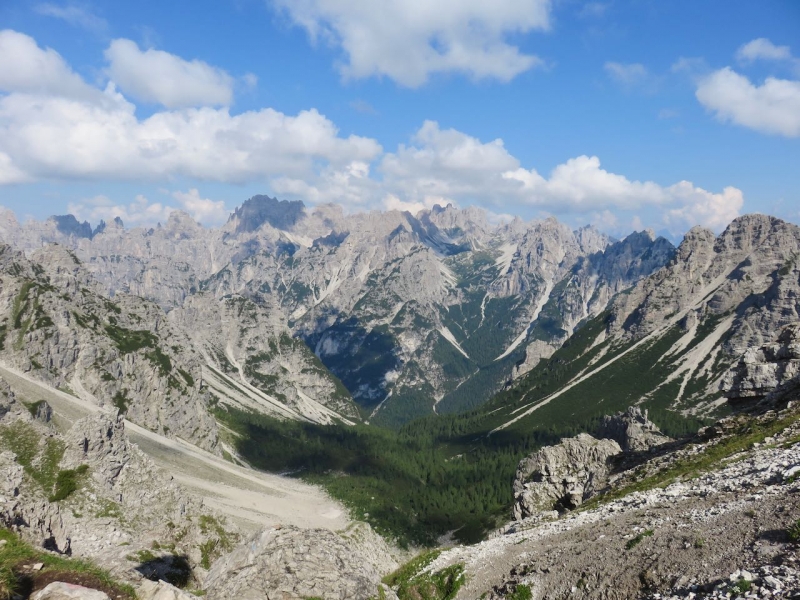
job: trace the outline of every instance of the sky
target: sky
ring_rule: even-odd
[[[697,223],[719,232],[737,215],[759,211],[800,223],[800,2],[793,0],[596,0],[437,0],[216,0],[47,2],[2,0],[0,4],[0,203],[25,220],[70,212],[93,223],[120,215],[128,226],[162,223],[173,209],[185,210],[205,225],[218,225],[249,196],[263,193],[312,205],[334,201],[349,211],[397,209],[415,211],[438,204],[479,205],[495,219],[556,217],[574,227],[590,223],[616,236],[647,227],[678,236]]]

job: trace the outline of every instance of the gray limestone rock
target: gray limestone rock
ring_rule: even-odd
[[[237,598],[244,600],[322,598],[326,600],[364,600],[378,596],[378,590],[381,585],[381,576],[370,557],[366,556],[349,540],[327,530],[303,530],[293,527],[269,528],[258,534],[213,565],[205,581],[205,588],[210,600]]]
[[[800,385],[800,322],[788,325],[781,330],[775,341],[759,347],[749,348],[738,362],[725,376],[720,385],[726,396],[734,402],[754,398],[774,397]]]
[[[576,437],[564,439],[557,445],[543,448],[520,462],[514,480],[514,519],[520,520],[542,511],[573,509],[605,487],[609,471],[609,459],[621,453],[622,449],[616,441],[608,439],[599,440],[583,432]]]
[[[73,584],[61,582],[54,582],[49,584],[43,589],[35,593],[30,600],[110,600],[109,596],[103,592],[96,590]]]
[[[605,416],[596,434],[600,438],[612,439],[618,443],[624,452],[635,452],[646,451],[673,440],[662,433],[655,424],[648,420],[647,410],[643,411],[638,407],[633,406],[624,411],[611,416]]]

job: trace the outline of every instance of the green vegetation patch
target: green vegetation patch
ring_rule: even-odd
[[[441,549],[424,552],[384,579],[384,583],[396,589],[399,600],[452,600],[465,581],[464,566],[459,563],[433,573],[427,573],[423,570],[440,555]]]
[[[41,486],[48,494],[53,490],[58,474],[58,465],[64,453],[65,446],[62,441],[51,438],[42,441],[42,437],[32,425],[21,421],[17,421],[8,425],[0,426],[0,448],[14,452],[17,458],[17,462],[23,467],[25,473]]]
[[[89,471],[89,465],[83,464],[75,469],[63,470],[59,471],[55,483],[55,488],[53,493],[49,498],[49,502],[58,502],[67,498],[80,488],[82,477]]]
[[[529,585],[523,584],[519,584],[510,595],[506,596],[506,600],[532,600],[533,596],[532,591]]]
[[[100,590],[107,594],[114,600],[135,600],[136,596],[135,591],[131,586],[118,582],[107,573],[87,561],[68,559],[56,554],[33,548],[7,529],[0,527],[0,537],[5,543],[0,549],[0,599],[10,598],[14,596],[27,597],[32,589],[39,588],[52,581],[62,581]],[[35,563],[41,563],[45,566],[39,571],[32,571],[28,568]]]
[[[641,532],[631,539],[626,542],[625,549],[630,550],[635,547],[640,543],[647,537],[651,537],[655,534],[653,530],[646,530]]]
[[[156,336],[151,332],[147,330],[132,330],[121,327],[114,324],[107,324],[104,329],[109,338],[112,340],[122,354],[132,353],[145,348],[156,348],[158,340]]]
[[[131,400],[128,395],[128,389],[123,389],[116,392],[112,400],[113,405],[117,408],[120,414],[127,414],[129,405]]]

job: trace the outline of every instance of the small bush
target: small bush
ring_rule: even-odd
[[[797,520],[787,528],[787,534],[789,538],[792,542],[796,543],[800,542],[800,520]]]
[[[653,530],[647,530],[640,533],[636,536],[628,541],[625,546],[627,550],[630,550],[636,546],[647,537],[653,536],[654,532]]]
[[[532,600],[533,595],[530,586],[523,584],[518,584],[511,595],[507,596],[507,600]]]
[[[67,498],[77,490],[79,486],[81,476],[85,474],[89,469],[88,465],[84,464],[73,470],[63,470],[59,471],[56,479],[54,492],[49,498],[49,502],[58,502]]]
[[[750,591],[752,587],[752,583],[744,578],[741,578],[729,588],[729,591],[734,594],[742,594],[746,593]]]

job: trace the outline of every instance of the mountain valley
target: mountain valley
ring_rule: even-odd
[[[764,581],[778,577],[783,592],[798,582],[793,539],[765,530],[783,531],[799,518],[794,471],[799,470],[797,397],[800,382],[800,227],[767,215],[742,215],[720,234],[695,226],[677,247],[646,230],[617,241],[590,226],[573,230],[554,219],[494,222],[482,210],[449,205],[411,214],[403,211],[347,214],[335,204],[309,208],[260,195],[246,201],[221,228],[207,228],[176,210],[158,227],[127,229],[121,219],[94,227],[70,215],[22,223],[0,208],[0,459],[9,474],[0,492],[4,523],[34,545],[93,561],[120,582],[138,586],[140,597],[169,599],[204,589],[210,598],[631,598],[718,592],[720,578],[750,568],[748,583],[777,591]],[[148,472],[159,478],[152,494],[140,492]],[[68,496],[58,498],[59,480],[74,481]],[[162,589],[143,597],[152,578]],[[729,551],[714,553],[712,544],[729,544]],[[763,512],[746,516],[761,501]]]

